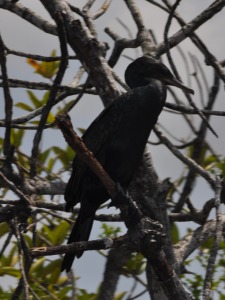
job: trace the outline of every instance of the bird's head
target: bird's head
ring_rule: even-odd
[[[125,72],[125,80],[128,86],[133,89],[134,88],[148,85],[152,79],[156,79],[161,81],[165,84],[175,86],[189,93],[194,94],[193,90],[187,87],[180,81],[176,79],[170,71],[164,64],[150,56],[142,56],[131,63],[127,68]]]

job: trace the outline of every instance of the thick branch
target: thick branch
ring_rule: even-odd
[[[217,221],[215,220],[210,220],[203,225],[199,227],[191,233],[187,235],[180,241],[174,246],[175,250],[175,253],[178,260],[183,262],[203,243],[209,239],[209,238],[214,237],[216,228]],[[225,215],[221,216],[221,221],[223,226],[222,230],[224,233],[225,229]]]
[[[110,194],[112,198],[115,198],[117,194],[116,187],[114,183],[110,177],[108,175],[94,156],[86,147],[81,139],[76,134],[73,130],[72,128],[72,124],[70,118],[66,113],[62,113],[56,117],[56,122],[59,128],[61,129],[66,140],[73,149],[82,159],[100,178],[103,184],[107,189],[108,193]]]
[[[55,11],[63,11],[65,16],[64,21],[64,25],[66,29],[68,37],[68,41],[71,47],[76,54],[79,59],[85,66],[90,76],[91,80],[97,91],[99,95],[102,99],[104,104],[107,105],[116,97],[119,95],[116,85],[116,83],[114,79],[110,68],[106,62],[104,58],[106,49],[105,44],[101,43],[95,38],[84,24],[79,20],[75,18],[74,14],[66,2],[52,1],[45,0],[41,0],[42,3],[48,11],[53,18]]]
[[[73,243],[66,245],[55,246],[45,247],[41,247],[31,248],[30,250],[30,254],[32,258],[37,257],[44,256],[55,255],[79,251],[94,250],[99,250],[104,249],[106,250],[112,248],[117,248],[124,244],[125,239],[126,241],[126,236],[122,236],[124,237],[116,238],[108,238],[90,241],[86,241]]]
[[[0,0],[0,8],[2,8],[10,11],[14,13],[23,19],[29,22],[38,28],[47,33],[57,35],[57,29],[55,25],[54,24],[47,21],[33,11],[24,6],[19,2],[20,3],[14,3],[13,5],[12,1],[10,1]]]

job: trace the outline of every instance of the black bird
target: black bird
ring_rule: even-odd
[[[120,96],[110,105],[105,109],[99,115],[88,128],[83,136],[83,140],[87,147],[93,152],[95,156],[114,181],[119,183],[123,188],[127,189],[139,165],[149,136],[163,108],[166,98],[166,85],[173,85],[189,93],[193,93],[193,91],[185,86],[175,78],[166,66],[157,60],[148,56],[144,56],[137,59],[128,66],[125,72],[125,80],[127,84],[132,90]],[[69,238],[68,243],[88,240],[94,220],[95,213],[99,206],[109,199],[109,195],[97,177],[85,163],[80,158],[76,156],[73,162],[73,170],[65,191],[66,211],[71,210],[76,204],[80,203],[81,207],[77,218]],[[72,265],[75,256],[79,257],[84,253],[80,251],[79,252],[66,254],[63,260],[61,269],[68,272]]]

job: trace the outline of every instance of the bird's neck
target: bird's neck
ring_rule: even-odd
[[[165,84],[158,80],[153,80],[150,81],[150,82],[147,86],[138,88],[140,95],[138,98],[139,105],[138,105],[143,117],[147,119],[152,121],[153,123],[157,121],[158,116],[161,112],[166,101],[167,89]]]
[[[162,102],[160,101],[164,102],[162,104],[163,106],[166,99],[167,93],[167,88],[165,84],[162,81],[155,79],[152,78],[149,82],[149,83],[146,87],[146,91],[149,95],[151,97],[151,101],[154,101],[154,99],[157,101]]]

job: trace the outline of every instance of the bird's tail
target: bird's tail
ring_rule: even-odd
[[[81,209],[74,225],[71,233],[67,243],[69,244],[74,242],[87,241],[88,241],[93,223],[94,219],[94,215],[84,216]],[[69,273],[76,255],[77,259],[78,258],[82,257],[83,251],[76,251],[78,252],[70,253],[66,253],[63,260],[61,267],[61,271],[67,270],[65,271]]]

